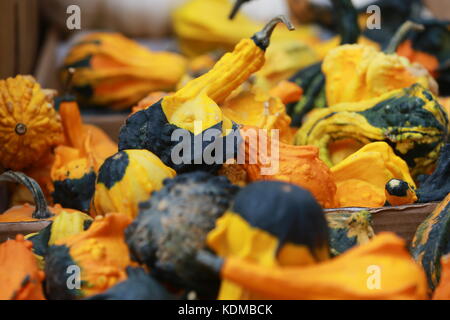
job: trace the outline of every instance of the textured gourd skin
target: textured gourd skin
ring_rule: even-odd
[[[207,241],[208,246],[217,254],[222,257],[238,257],[265,267],[284,266],[295,266],[313,264],[329,258],[328,238],[328,229],[325,217],[321,208],[314,198],[309,192],[294,185],[282,182],[270,181],[253,183],[244,188],[237,194],[232,208],[217,220],[216,227],[208,234]],[[228,281],[222,281],[218,299],[262,299],[260,295],[249,292],[240,286]]]
[[[244,140],[237,158],[238,163],[245,171],[249,182],[264,180],[276,180],[295,184],[310,191],[314,196],[322,207],[327,208],[334,208],[338,206],[336,199],[336,185],[332,173],[325,163],[319,159],[319,151],[317,147],[313,146],[296,146],[277,141],[274,137],[270,136],[265,132],[253,127],[242,127],[241,134]],[[260,147],[265,146],[266,150]]]
[[[87,300],[173,300],[175,297],[168,292],[167,289],[157,282],[151,275],[147,274],[143,268],[131,267],[127,267],[126,271],[127,273],[127,279],[118,283],[105,292],[87,298]]]
[[[52,104],[52,97],[46,94],[32,76],[25,76],[19,75],[14,78],[9,78],[5,80],[0,80],[0,117],[2,120],[0,124],[0,145],[2,146],[0,152],[0,166],[14,170],[21,170],[29,166],[49,152],[52,147],[63,141],[61,122]]]
[[[369,242],[375,235],[371,225],[372,217],[368,211],[360,211],[352,214],[344,213],[327,213],[326,216],[329,228],[330,246],[330,251],[333,256],[337,256],[342,254],[352,248],[358,245],[363,245]]]
[[[437,164],[436,168],[432,174],[428,176],[420,177],[421,182],[417,191],[419,202],[424,203],[430,202],[441,201],[450,193],[450,145],[448,142],[441,150],[440,157]]]
[[[124,240],[124,230],[131,222],[130,218],[122,214],[114,213],[96,219],[87,230],[69,237],[65,237],[56,241],[54,245],[50,246],[45,256],[46,294],[49,299],[78,299],[101,293],[118,283],[126,279],[125,269],[130,265],[129,251]],[[81,288],[68,288],[67,282],[72,274],[67,272],[69,266],[78,266],[81,271]]]
[[[296,145],[314,145],[319,147],[321,159],[331,166],[332,164],[328,147],[330,143],[343,139],[352,139],[364,145],[376,141],[384,141],[391,145],[397,155],[407,162],[413,176],[426,172],[434,166],[447,135],[448,118],[441,106],[432,94],[419,85],[413,85],[412,87],[391,92],[374,99],[355,103],[344,103],[313,112],[308,119],[297,133],[295,141]]]
[[[410,248],[411,253],[416,260],[424,269],[427,275],[429,285],[431,289],[434,289],[439,282],[441,271],[440,259],[444,255],[450,253],[450,193],[439,205],[427,219],[418,227]]]
[[[157,278],[179,287],[196,290],[201,296],[215,297],[218,285],[217,278],[204,271],[202,267],[198,265],[193,257],[198,249],[205,248],[205,239],[208,232],[214,228],[215,222],[225,211],[229,206],[239,187],[233,186],[225,177],[216,177],[204,172],[195,172],[180,175],[172,179],[165,180],[163,188],[153,193],[151,198],[146,202],[141,203],[139,215],[126,230],[126,240],[131,252],[132,259],[149,267]]]
[[[412,186],[415,187],[414,181],[410,174],[409,169],[405,161],[396,155],[388,144],[384,142],[375,142],[366,145],[356,152],[343,160],[331,168],[332,173],[337,187],[336,197],[340,207],[382,207],[386,202],[386,184],[392,179],[396,178],[404,180]],[[408,204],[415,202],[413,201]]]
[[[386,54],[375,49],[373,47],[353,44],[354,45],[344,45],[332,50],[325,58],[322,67],[326,80],[326,98],[329,105],[333,106],[337,104],[362,101],[378,97],[388,92],[409,87],[416,83],[420,84],[426,89],[436,94],[438,93],[438,87],[435,81],[425,68],[420,65],[411,64],[408,59],[392,54]]]
[[[31,250],[33,244],[29,241],[26,241],[22,235],[18,235],[15,240],[10,239],[0,244],[0,300],[45,300],[42,287],[42,282],[44,279],[44,274],[39,270],[37,262]]]
[[[354,248],[340,256],[321,263],[312,265],[287,267],[283,266],[263,266],[251,261],[236,257],[227,257],[222,263],[220,274],[223,280],[232,282],[255,295],[269,299],[325,300],[333,299],[344,300],[414,300],[427,298],[427,287],[425,273],[411,258],[405,247],[405,243],[402,239],[391,233],[381,233],[368,243]],[[374,265],[381,270],[382,279],[380,289],[374,289],[375,283],[367,280],[370,275],[374,275]]]
[[[167,52],[153,52],[134,41],[116,33],[103,33],[99,32],[89,34],[82,38],[70,51],[64,62],[64,69],[74,68],[76,70],[72,80],[73,88],[84,105],[100,106],[115,109],[125,109],[131,106],[152,91],[172,91],[184,73],[186,66],[186,60],[178,54]]]
[[[154,190],[159,190],[162,186],[163,179],[175,177],[175,171],[163,164],[160,159],[150,152],[146,150],[126,150],[120,152],[105,160],[99,171],[94,194],[92,206],[91,215],[103,215],[110,212],[119,212],[132,218],[137,216],[139,203],[148,199]]]

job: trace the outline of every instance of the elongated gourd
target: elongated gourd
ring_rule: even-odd
[[[290,29],[294,28],[284,16],[279,16],[270,21],[264,29],[257,33],[250,39],[244,39],[236,45],[234,51],[224,55],[209,72],[189,82],[182,88],[173,94],[164,97],[156,104],[129,117],[121,130],[119,138],[119,150],[132,149],[146,149],[154,153],[168,166],[174,169],[179,173],[196,170],[217,171],[226,160],[235,156],[237,145],[228,146],[225,140],[230,135],[234,140],[238,125],[225,117],[219,106],[232,92],[263,66],[265,50],[269,45],[271,35],[277,23],[284,22]],[[204,151],[218,146],[222,149],[216,151],[212,161],[204,159]]]

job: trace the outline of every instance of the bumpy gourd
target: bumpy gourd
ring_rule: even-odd
[[[97,218],[87,230],[70,237],[66,237],[56,241],[54,245],[50,246],[45,257],[45,268],[46,280],[45,291],[49,299],[79,299],[101,293],[118,283],[126,279],[126,267],[130,265],[129,252],[124,240],[124,230],[131,223],[131,219],[125,215],[116,213]],[[66,286],[70,281],[69,277],[73,274],[68,272],[70,266],[80,268],[81,288]]]
[[[39,270],[37,262],[31,250],[33,244],[29,241],[26,241],[22,235],[17,235],[15,240],[8,240],[0,245],[0,300],[45,300],[43,293],[42,285],[45,275]]]
[[[337,188],[336,196],[340,207],[383,207],[386,201],[385,187],[390,180],[395,178],[400,179],[415,187],[414,181],[410,174],[409,169],[405,161],[396,155],[388,144],[384,142],[375,142],[367,145],[345,159],[331,169]]]
[[[45,92],[35,80],[32,76],[25,76],[19,75],[14,78],[9,78],[5,80],[0,80],[0,117],[2,120],[0,123],[0,145],[2,146],[0,152],[0,165],[6,168],[14,170],[21,170],[31,165],[38,159],[49,153],[52,147],[62,142],[63,137],[60,119],[53,107],[52,96]]]
[[[241,257],[228,257],[221,259],[202,252],[197,255],[197,259],[221,275],[223,282],[231,282],[249,292],[250,297],[256,296],[271,299],[326,300],[330,299],[351,300],[411,300],[427,298],[427,289],[426,278],[422,270],[411,258],[405,247],[405,242],[394,234],[382,233],[366,244],[357,247],[336,258],[317,264],[302,266],[265,266]],[[381,283],[368,281],[368,276],[376,274],[381,269],[382,278]]]
[[[336,194],[336,186],[332,174],[330,170],[323,161],[319,159],[319,149],[314,146],[297,146],[286,144],[277,140],[276,137],[268,135],[267,132],[253,127],[242,127],[241,134],[244,140],[241,146],[237,161],[247,174],[248,181],[269,180],[277,180],[295,184],[310,191],[321,205],[326,208],[333,208],[337,207]]]
[[[372,215],[367,211],[361,211],[350,214],[351,213],[328,212],[326,216],[329,228],[330,246],[330,251],[333,257],[340,255],[354,247],[359,245],[363,245],[369,242],[375,235],[372,226]]]
[[[105,160],[99,171],[96,183],[91,212],[92,216],[103,215],[110,212],[119,212],[132,218],[137,217],[139,203],[148,199],[153,191],[159,190],[162,186],[163,179],[175,177],[175,171],[163,164],[159,158],[147,150],[126,150],[119,152]]]
[[[106,33],[96,32],[85,36],[71,48],[64,62],[65,70],[72,68],[76,70],[72,82],[74,91],[84,104],[107,107],[114,109],[124,109],[131,106],[152,91],[168,91],[173,90],[185,71],[186,65],[185,59],[178,54],[167,52],[153,52],[134,41],[116,33]]]
[[[447,134],[448,119],[446,113],[433,95],[420,85],[413,85],[412,87],[387,93],[375,99],[352,103],[343,103],[313,112],[296,135],[295,143],[299,145],[314,145],[319,147],[321,159],[330,166],[334,165],[332,164],[329,146],[333,143],[343,139],[350,139],[363,145],[377,141],[384,141],[391,145],[397,155],[407,162],[413,176],[426,172],[432,168],[438,158],[440,149],[444,144]]]
[[[430,288],[434,289],[439,282],[441,271],[441,266],[440,261],[441,257],[449,253],[450,253],[449,239],[450,237],[450,193],[437,207],[430,216],[427,217],[418,228],[412,242],[410,250],[413,256],[416,260],[424,269],[427,275]]]
[[[266,181],[253,183],[244,188],[238,193],[230,210],[217,220],[216,227],[208,234],[207,241],[208,246],[217,254],[222,257],[235,257],[266,267],[284,266],[289,267],[318,263],[329,258],[328,237],[328,228],[324,214],[320,206],[309,192],[294,185],[281,182]],[[219,299],[261,299],[260,295],[252,293],[236,283],[225,280],[221,285]]]
[[[294,28],[283,15],[271,20],[262,31],[255,34],[252,39],[245,39],[238,43],[233,52],[225,54],[208,73],[190,81],[181,89],[175,93],[165,97],[151,107],[136,113],[127,119],[126,124],[122,127],[119,138],[119,149],[146,149],[157,155],[165,164],[174,169],[179,173],[198,170],[217,172],[223,162],[236,155],[236,142],[231,146],[226,143],[227,137],[234,140],[237,128],[237,124],[228,119],[223,113],[219,106],[232,92],[263,66],[265,51],[269,44],[271,35],[277,23],[283,21],[290,29]],[[213,161],[208,161],[204,158],[205,150],[212,154],[220,145],[221,149],[216,151]]]
[[[205,248],[205,240],[207,233],[213,229],[216,221],[228,208],[239,187],[233,186],[225,177],[217,177],[205,172],[195,172],[180,175],[172,179],[166,180],[162,189],[156,191],[148,201],[141,203],[139,215],[126,230],[126,240],[131,252],[132,259],[148,266],[156,277],[177,287],[195,290],[200,296],[214,298],[217,292],[218,284],[216,277],[210,277],[195,261],[195,252],[200,249]]]

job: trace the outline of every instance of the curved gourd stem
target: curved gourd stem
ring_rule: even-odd
[[[230,21],[231,20],[234,19],[234,18],[243,4],[246,2],[252,1],[250,0],[236,0],[236,1],[229,16]]]
[[[281,22],[281,23],[285,24],[290,31],[294,30],[295,28],[293,25],[286,16],[282,15],[279,15],[269,21],[262,30],[256,33],[255,34],[252,38],[256,45],[260,47],[262,50],[266,50],[270,43],[270,38],[277,24]]]
[[[68,75],[66,80],[64,84],[64,87],[63,94],[69,94],[72,86],[72,83],[73,79],[76,69],[72,67],[71,67],[67,69],[67,71]]]
[[[20,172],[10,171],[6,171],[0,175],[0,181],[8,182],[12,182],[19,183],[23,185],[32,193],[35,203],[35,210],[31,216],[35,219],[45,219],[49,218],[53,215],[49,210],[42,190],[39,185],[35,180]]]
[[[397,49],[400,44],[411,30],[417,31],[421,31],[425,30],[425,29],[424,25],[412,22],[413,21],[406,21],[399,29],[395,34],[389,44],[385,51],[386,54],[394,54],[397,50]]]
[[[200,250],[197,254],[196,257],[196,261],[202,265],[209,268],[212,271],[218,274],[221,272],[224,262],[225,261],[221,258],[204,250]]]

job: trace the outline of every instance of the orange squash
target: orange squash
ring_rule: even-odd
[[[15,240],[8,240],[0,245],[0,300],[45,300],[42,288],[42,282],[45,276],[43,272],[39,270],[37,262],[31,250],[33,244],[29,241],[26,241],[22,235],[17,235]]]
[[[446,255],[441,258],[441,275],[439,284],[435,291],[433,295],[433,300],[450,300],[450,255]]]
[[[296,146],[290,145],[280,142],[274,137],[267,134],[267,132],[253,127],[243,127],[240,131],[244,141],[241,145],[241,149],[237,161],[243,167],[247,174],[249,181],[268,180],[277,180],[292,183],[304,188],[311,192],[320,204],[325,208],[335,208],[337,204],[335,196],[336,194],[336,186],[331,172],[327,165],[319,159],[319,149],[314,146]],[[264,151],[261,146],[266,148]]]

